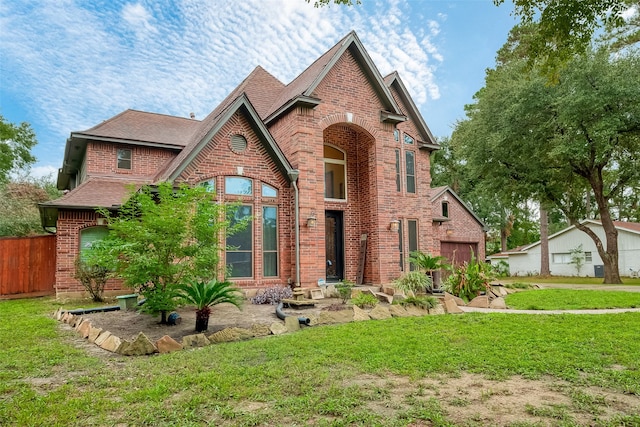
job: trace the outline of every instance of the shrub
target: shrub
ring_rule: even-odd
[[[287,286],[273,286],[257,292],[255,296],[251,298],[251,302],[258,305],[261,304],[267,304],[276,305],[280,303],[283,299],[292,298],[293,294],[291,288]]]
[[[416,297],[408,297],[398,303],[403,306],[412,305],[419,307],[428,311],[433,308],[435,308],[438,304],[438,298],[431,296],[420,296]]]
[[[229,303],[234,305],[240,309],[242,302],[242,297],[240,291],[231,282],[211,280],[207,282],[203,281],[193,281],[189,283],[178,286],[177,296],[187,303],[196,305],[196,321],[195,332],[205,332],[208,328],[208,323],[211,312],[211,307],[223,303]]]
[[[106,282],[109,276],[109,270],[102,266],[86,264],[79,255],[74,262],[75,269],[73,277],[81,283],[84,288],[90,295],[93,301],[98,302],[103,302],[104,298],[103,295]]]
[[[338,293],[340,298],[341,298],[343,304],[347,304],[346,303],[351,297],[351,292],[354,285],[354,283],[348,280],[345,280],[335,285],[335,288]]]
[[[481,291],[485,291],[489,288],[489,284],[494,278],[494,274],[490,264],[478,262],[472,252],[470,261],[452,269],[451,275],[447,278],[443,284],[443,288],[448,292],[461,298],[466,301],[469,301],[476,297]]]
[[[504,261],[505,260],[500,260],[494,265],[493,266],[494,270],[496,273],[498,277],[508,277],[510,274],[510,270],[508,262]]]
[[[369,293],[360,293],[353,298],[352,299],[352,303],[362,309],[367,308],[371,308],[375,307],[378,303],[378,299],[373,295]]]
[[[419,292],[431,291],[432,283],[431,278],[424,273],[420,271],[412,271],[405,274],[398,279],[394,281],[396,288],[402,291],[406,294],[413,293],[414,295]]]

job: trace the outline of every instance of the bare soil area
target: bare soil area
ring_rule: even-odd
[[[128,310],[86,314],[82,317],[90,319],[92,326],[106,330],[122,339],[132,339],[142,331],[151,341],[155,342],[163,336],[168,335],[179,343],[185,335],[195,334],[195,308],[188,306],[179,308],[176,312],[180,315],[180,324],[168,326],[160,323],[160,317],[143,313],[137,310]],[[270,325],[279,320],[275,313],[276,305],[256,305],[246,300],[240,310],[231,304],[221,304],[213,307],[209,322],[209,328],[205,334],[209,335],[228,327],[250,328],[254,324]],[[340,302],[340,299],[329,298],[318,300],[314,307],[295,309],[287,308],[283,310],[285,314],[300,317],[306,317],[317,315],[320,311]]]

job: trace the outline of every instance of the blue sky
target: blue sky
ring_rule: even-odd
[[[456,120],[464,118],[464,106],[483,85],[485,69],[494,65],[495,53],[505,43],[508,32],[516,22],[510,1],[497,8],[491,0],[398,0],[386,1],[364,0],[362,5],[353,7],[335,6],[318,9],[302,0],[172,0],[151,1],[137,0],[37,0],[5,0],[0,3],[0,113],[11,122],[30,122],[40,142],[33,151],[38,160],[32,172],[37,176],[56,171],[61,166],[65,142],[71,132],[88,129],[128,108],[186,117],[192,112],[201,120],[259,64],[284,83],[289,82],[350,31],[354,29],[383,76],[397,69],[434,135],[438,137],[449,135]]]

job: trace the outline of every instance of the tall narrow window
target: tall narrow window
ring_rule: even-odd
[[[399,219],[399,231],[398,229],[399,236],[399,255],[400,271],[404,271],[404,249],[403,228],[403,220]]]
[[[395,158],[396,178],[396,187],[398,192],[402,191],[401,190],[401,181],[400,160],[400,150],[396,148],[395,153]]]
[[[324,149],[324,162],[325,184],[325,198],[330,199],[346,199],[346,157],[345,153],[337,148],[325,144]]]
[[[441,206],[442,208],[442,216],[445,218],[449,218],[449,203],[447,202],[442,202]]]
[[[229,248],[226,252],[226,264],[230,271],[229,277],[236,278],[247,278],[252,277],[253,269],[253,238],[252,225],[250,222],[245,229],[227,237],[226,244]],[[233,226],[237,224],[247,217],[252,216],[252,206],[243,205],[237,207],[230,215],[230,225]]]
[[[418,225],[417,220],[407,220],[408,232],[408,246],[409,254],[414,251],[418,251]],[[410,270],[412,271],[417,268],[413,265],[415,264],[410,264]]]
[[[405,168],[406,180],[406,193],[416,193],[415,163],[415,155],[413,151],[407,151],[405,154],[406,170]]]
[[[130,170],[132,167],[132,149],[117,149],[117,165],[118,169],[125,169]]]
[[[263,277],[274,277],[278,275],[277,237],[277,211],[276,207],[268,206],[263,206],[263,218],[262,222],[263,230]]]

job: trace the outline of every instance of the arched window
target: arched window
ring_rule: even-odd
[[[343,151],[335,147],[328,145],[324,145],[324,162],[325,184],[325,199],[333,199],[346,200],[346,156]]]

